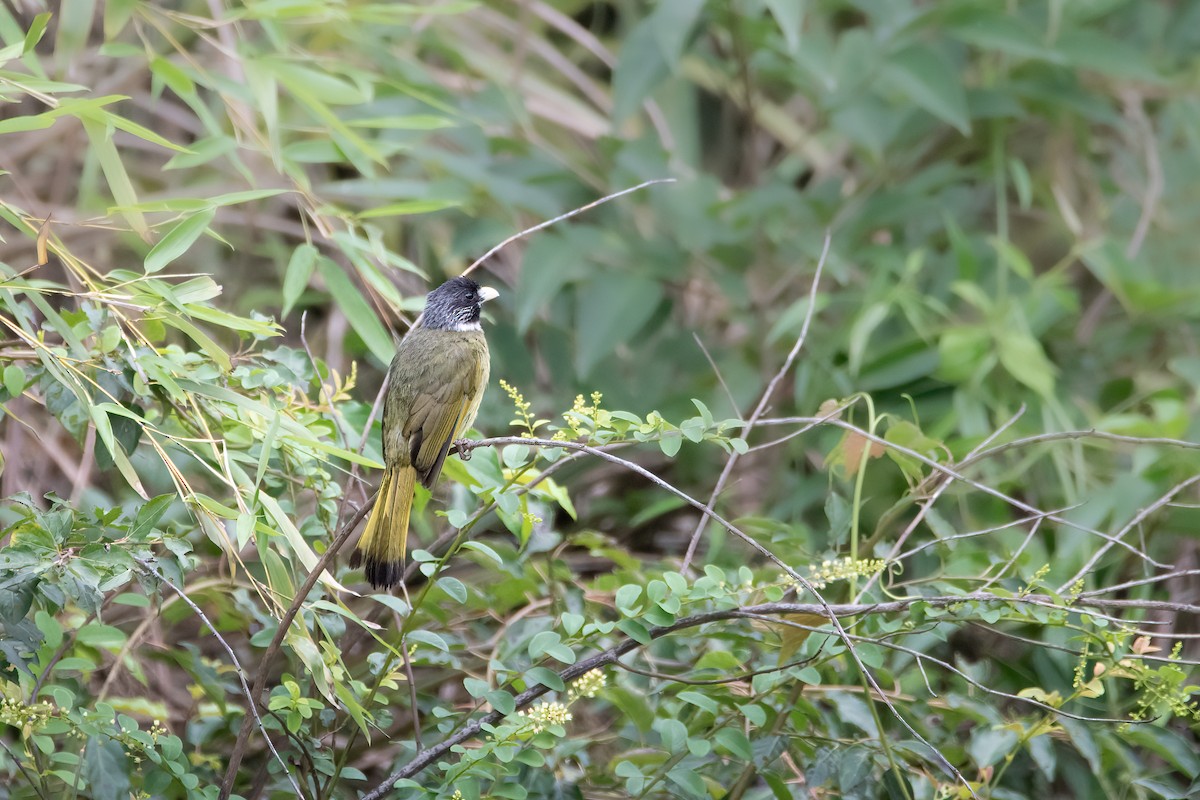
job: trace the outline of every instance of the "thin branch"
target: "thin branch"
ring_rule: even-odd
[[[722,678],[706,679],[695,679],[643,669],[619,661],[615,662],[615,666],[628,672],[656,679],[685,685],[702,686],[724,685],[732,683],[745,682],[759,675],[774,673],[805,665],[813,661],[817,656],[812,656],[803,659],[799,659],[777,666],[739,673]]]
[[[1187,569],[1136,580],[1132,580],[1119,584],[1094,590],[1085,591],[1080,593],[1080,597],[1091,597],[1114,592],[1141,585],[1156,583],[1179,577],[1186,577],[1200,575],[1200,569]]]
[[[1137,445],[1158,445],[1200,450],[1200,443],[1165,437],[1139,437],[1117,434],[1094,429],[1045,433],[1017,439],[980,452],[958,463],[958,469],[964,469],[978,462],[992,458],[1009,450],[1046,442],[1085,439],[1097,439]]]
[[[1030,697],[1013,694],[990,688],[947,662],[924,653],[887,640],[850,634],[852,639],[885,647],[911,656],[919,662],[929,661],[964,679],[969,684],[987,694],[998,696],[1009,700],[1034,706],[1058,716],[1084,722],[1114,724],[1127,724],[1134,721],[1125,719],[1088,717],[1071,713]],[[821,629],[794,621],[746,611],[742,616],[796,628],[811,632],[822,633]]]
[[[953,479],[947,476],[942,476],[938,485],[926,500],[922,503],[919,511],[893,544],[887,560],[898,560],[903,557],[896,555],[901,548],[923,520],[943,493],[952,485]],[[981,450],[997,438],[1006,430],[1018,421],[1025,412],[1026,407],[1023,403],[1014,414],[999,428],[990,435],[968,454],[968,458]],[[879,572],[870,576],[857,595],[858,600],[864,597],[873,585],[879,578]],[[873,542],[868,542],[868,550]]]
[[[462,274],[466,275],[470,273],[493,255],[511,243],[531,234],[549,227],[559,222],[570,218],[618,198],[638,191],[649,186],[676,182],[676,178],[660,178],[646,181],[634,186],[603,197],[514,234],[494,246],[473,262]]]
[[[1119,536],[1114,536],[1055,514],[1044,512],[1031,505],[980,482],[967,477],[958,469],[943,464],[922,453],[887,440],[882,437],[839,419],[828,419],[827,424],[853,432],[869,441],[904,454],[953,479],[973,487],[1016,508],[1035,515],[1043,515],[1052,522],[1096,536],[1111,544],[1119,545],[1155,567],[1166,569],[1170,566],[1159,562],[1145,552],[1121,540]],[[804,417],[790,417],[759,421],[761,425],[807,424],[820,418]],[[1199,475],[1192,480],[1200,480]]]
[[[722,375],[718,366],[707,348],[697,333],[693,331],[693,338],[712,369],[714,374],[723,390],[732,410],[733,414],[740,414],[740,410],[733,394]]]
[[[972,593],[960,596],[915,597],[883,603],[836,604],[818,603],[770,603],[698,614],[683,618],[671,625],[650,628],[647,638],[652,641],[681,630],[731,619],[764,617],[777,624],[782,621],[775,617],[800,614],[817,615],[837,624],[837,617],[901,613],[918,604],[927,604],[932,607],[943,608],[970,602],[993,602],[1001,604],[1053,604],[1053,599],[1047,596],[1003,597],[986,593]],[[374,789],[363,796],[361,800],[380,800],[399,780],[411,778],[447,754],[456,746],[475,737],[485,728],[500,723],[506,715],[498,711],[493,711],[470,722],[440,742],[416,754],[410,762],[392,774]],[[581,660],[557,673],[564,684],[570,683],[588,671],[610,665],[625,668],[617,659],[642,646],[638,641],[625,637],[618,644],[592,656]],[[515,697],[515,710],[524,709],[552,689],[539,684]],[[1122,607],[1154,608],[1160,605],[1152,602],[1080,600],[1075,605],[1105,607],[1120,602]],[[1070,718],[1090,719],[1048,707],[1048,711]],[[946,664],[924,654],[902,648],[907,652],[941,665]],[[846,638],[877,643],[875,639],[845,633]],[[887,695],[876,683],[872,688],[882,699]],[[1032,699],[1011,696],[1020,701],[1041,705]],[[791,623],[826,634],[831,632]],[[1053,606],[1073,612],[1079,609]],[[1104,720],[1125,723],[1133,720]]]
[[[826,230],[822,251],[816,267],[809,291],[809,303],[799,335],[783,364],[769,382],[752,413],[743,427],[743,438],[749,434],[764,413],[779,383],[790,370],[805,341],[815,312],[816,298],[821,276],[831,244],[831,233]],[[681,572],[688,572],[703,532],[709,519],[715,517],[706,510],[697,522],[681,565]],[[740,457],[737,451],[731,452],[711,494],[707,506],[714,506]]]
[[[417,689],[413,670],[407,647],[401,641],[399,649],[403,660],[403,665],[410,690],[410,711],[412,719],[414,747],[419,751],[423,748],[420,732],[420,721]]]
[[[1160,508],[1168,504],[1175,495],[1200,481],[1200,474],[1189,478],[1177,484],[1155,501],[1142,509],[1116,534],[1104,545],[1097,549],[1073,577],[1066,581],[1059,589],[1059,593],[1063,592],[1077,581],[1086,576],[1114,544],[1126,545],[1122,538]],[[1156,563],[1155,566],[1165,566]]]
[[[3,740],[0,738],[0,745],[30,784],[37,796],[43,800],[49,800],[43,790],[42,786],[34,778],[34,777]]]
[[[1041,512],[999,524],[988,528],[935,538],[896,555],[887,557],[888,561],[899,561],[910,557],[929,548],[937,546],[946,542],[961,539],[972,538],[1013,528],[1028,523],[1038,523],[1051,515],[1063,513],[1079,506],[1072,506],[1065,509],[1046,512]]]
[[[248,702],[248,708],[252,716],[248,717],[246,722],[256,724],[267,746],[276,760],[281,766],[298,797],[305,796],[285,762],[275,747],[258,712],[255,696],[248,684],[245,671],[232,648],[203,611],[184,591],[163,575],[150,563],[134,556],[133,560],[143,567],[149,574],[171,588],[191,609],[208,628],[226,652],[235,669],[244,694]],[[318,576],[320,571],[314,571]]]
[[[701,503],[686,493],[639,465],[606,452],[578,443],[519,437],[498,438],[463,442],[460,451],[470,452],[474,447],[510,444],[578,450],[619,465],[642,476],[706,514],[757,552],[778,566],[801,587],[818,600],[822,608],[828,610],[830,605],[809,581],[766,547],[714,511],[711,507]],[[880,696],[882,700],[899,724],[932,752],[942,767],[969,791],[972,796],[976,796],[965,777],[899,713],[892,702],[887,699],[875,678],[862,661],[834,612],[828,611],[827,616],[840,638],[846,645],[846,651],[863,677]]]
[[[259,662],[252,687],[247,687],[246,694],[253,717],[257,721],[259,700],[265,687],[270,668],[291,625],[308,595],[326,569],[349,539],[358,524],[373,506],[373,501],[363,505],[347,522],[320,558],[296,592],[291,603],[279,621],[275,634]],[[227,800],[232,793],[234,783],[253,728],[253,720],[248,716],[242,726],[229,757],[229,761],[219,795],[220,800]]]

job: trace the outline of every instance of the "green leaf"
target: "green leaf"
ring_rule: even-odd
[[[394,611],[403,618],[408,616],[410,612],[409,605],[401,598],[392,595],[380,594],[374,594],[369,596],[386,607]]]
[[[185,253],[191,246],[205,231],[215,215],[215,209],[207,209],[188,217],[174,227],[150,250],[145,259],[144,268],[147,273],[157,272]]]
[[[577,634],[585,622],[585,618],[581,615],[570,612],[564,612],[561,616],[560,621],[564,630],[568,636],[573,636]]]
[[[373,355],[382,364],[390,363],[395,347],[390,336],[365,298],[339,265],[327,257],[319,256],[317,260],[318,269],[330,292],[353,329],[357,332]]]
[[[1021,58],[1042,59],[1061,63],[1064,59],[1057,53],[1042,44],[1042,35],[1018,16],[997,11],[990,12],[982,9],[973,9],[971,15],[960,24],[948,28],[946,32],[962,41],[980,48],[992,50]]]
[[[671,70],[675,69],[691,34],[704,8],[706,0],[671,0],[671,2],[659,3],[649,19],[654,35],[661,49],[663,59]]]
[[[713,737],[717,745],[722,747],[733,755],[747,762],[753,761],[753,750],[750,740],[743,731],[728,727],[724,727],[717,731]]]
[[[138,511],[133,524],[129,527],[128,535],[131,540],[138,541],[150,534],[166,511],[176,499],[176,494],[165,494],[157,496],[142,506]]]
[[[559,634],[553,631],[543,631],[534,635],[530,641],[528,647],[528,653],[531,659],[537,660],[543,657],[549,647],[559,644],[561,642],[561,638]]]
[[[84,754],[83,772],[88,782],[91,797],[95,800],[126,800],[130,797],[129,764],[121,744],[113,739],[94,735],[89,738]]]
[[[636,275],[608,275],[600,279],[590,280],[577,289],[578,319],[576,342],[576,370],[581,378],[589,376],[598,362],[610,354],[620,345],[633,339],[650,318],[662,300],[662,290],[658,282]]]
[[[448,576],[437,580],[437,585],[453,599],[460,603],[465,603],[467,599],[467,590],[465,585],[459,579]]]
[[[386,217],[402,216],[428,213],[461,206],[461,201],[449,199],[430,199],[428,200],[410,200],[398,202],[366,210],[355,215],[358,220]]]
[[[696,691],[689,690],[680,692],[677,695],[678,699],[696,706],[714,715],[718,714],[720,710],[719,704],[714,700],[706,695]]]
[[[643,645],[649,644],[653,640],[649,629],[642,623],[634,619],[623,619],[617,624],[617,628],[634,640]]]
[[[1130,78],[1155,83],[1163,83],[1163,78],[1146,57],[1150,50],[1136,46],[1125,40],[1106,35],[1096,30],[1078,27],[1065,30],[1053,46],[1072,65],[1122,78]]]
[[[615,594],[614,600],[616,607],[626,615],[631,615],[637,612],[638,608],[636,604],[642,593],[642,587],[635,584],[627,584],[620,587]]]
[[[11,364],[4,368],[3,373],[3,383],[5,388],[11,397],[17,397],[22,393],[26,384],[24,371],[19,365]]]
[[[684,797],[699,798],[706,800],[709,796],[705,782],[692,766],[677,765],[667,773],[668,779],[682,790]]]
[[[612,79],[613,91],[612,125],[618,125],[626,120],[671,72],[656,35],[653,17],[648,17],[636,25],[623,41]]]
[[[191,78],[184,71],[167,59],[160,57],[154,57],[150,63],[150,68],[154,76],[160,80],[176,94],[183,98],[191,98],[195,93],[195,85]]]
[[[407,633],[406,640],[410,642],[417,642],[431,646],[443,652],[449,652],[449,647],[445,640],[439,635],[433,632],[421,630],[415,630]]]
[[[1046,356],[1041,344],[1028,333],[1011,328],[1002,334],[997,344],[999,359],[1006,371],[1020,382],[1032,389],[1044,398],[1053,400],[1056,369]]]
[[[803,22],[805,0],[765,0],[765,4],[782,32],[789,52],[796,53],[799,47]]]
[[[970,123],[965,93],[961,82],[958,68],[938,50],[926,45],[914,45],[893,55],[885,65],[883,73],[884,79],[895,88],[905,94],[918,105],[954,127],[965,135],[970,134]]]
[[[81,114],[79,117],[117,205],[129,209],[136,205],[138,201],[133,185],[122,160],[112,140],[113,129],[109,123]],[[126,210],[121,212],[134,231],[144,238],[149,238],[149,229],[144,217],[139,211]]]
[[[492,548],[484,543],[471,541],[462,542],[461,549],[474,551],[483,555],[493,561],[499,566],[503,566],[504,562],[500,555]],[[461,529],[462,525],[454,525],[452,521],[453,527]]]
[[[23,42],[22,50],[22,54],[26,54],[30,53],[43,37],[52,14],[48,12],[44,12],[35,16],[27,32]]]
[[[91,30],[96,7],[96,0],[62,0],[58,7],[57,22],[58,28],[54,46],[55,59],[62,68],[83,51],[86,45],[88,36]]]
[[[766,725],[767,721],[767,716],[763,706],[752,703],[751,704],[739,705],[738,708],[749,723],[756,727],[762,727]]]
[[[677,753],[685,749],[688,732],[687,728],[680,720],[671,718],[658,719],[655,726],[660,736],[663,745],[669,753]]]
[[[515,699],[509,692],[499,689],[485,693],[485,698],[490,705],[496,710],[503,714],[512,714],[515,710]]]
[[[533,667],[526,671],[524,676],[527,684],[531,686],[535,684],[540,684],[554,691],[564,691],[565,685],[561,677],[553,671],[544,667]]]

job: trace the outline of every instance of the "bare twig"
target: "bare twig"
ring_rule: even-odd
[[[470,273],[493,255],[511,243],[531,234],[549,227],[559,222],[570,218],[613,200],[656,184],[674,183],[676,179],[672,178],[660,178],[646,181],[632,187],[610,194],[560,215],[518,232],[510,236],[491,248],[471,264],[462,274],[466,275]]]
[[[1062,592],[1089,573],[1112,546],[1117,544],[1124,545],[1123,537],[1140,524],[1148,517],[1164,506],[1168,504],[1173,497],[1184,490],[1200,481],[1200,475],[1196,475],[1178,483],[1155,501],[1142,509],[1116,534],[1094,552],[1074,576],[1062,584],[1058,591]],[[1163,567],[1155,562],[1155,566]]]
[[[926,500],[922,503],[919,511],[893,544],[887,560],[898,560],[903,557],[898,555],[900,549],[924,519],[937,501],[953,482],[953,478],[942,475],[937,486]],[[1008,421],[989,436],[968,454],[968,458],[981,450],[997,438],[1010,427],[1024,414],[1026,408],[1023,403]],[[857,595],[860,600],[879,578],[879,572],[870,576]]]
[[[827,257],[831,241],[831,234],[827,229],[821,254],[816,267],[809,291],[809,303],[800,333],[783,364],[769,382],[758,403],[743,427],[743,438],[749,434],[764,413],[779,383],[790,370],[806,339],[810,324],[815,312],[816,300],[820,279]],[[681,566],[681,571],[686,573],[689,569],[705,527],[712,514],[706,511],[701,516],[694,530]],[[715,505],[740,457],[737,451],[731,452],[712,492],[707,507]]]
[[[1081,531],[1105,540],[1111,544],[1119,545],[1148,563],[1159,568],[1169,568],[1169,565],[1162,564],[1143,551],[1121,540],[1120,536],[1114,536],[1071,520],[1054,513],[1047,513],[981,482],[967,477],[958,469],[944,465],[924,454],[887,440],[875,434],[838,419],[828,419],[827,424],[857,433],[862,438],[913,458],[930,468],[955,480],[973,487],[981,492],[1001,500],[1011,506],[1034,515],[1044,515],[1046,519],[1061,525]],[[807,424],[821,418],[803,417],[793,417],[761,420],[759,425]],[[1199,476],[1192,480],[1200,480]]]
[[[1080,597],[1088,597],[1120,591],[1137,586],[1161,582],[1175,578],[1200,575],[1200,569],[1187,569],[1130,581],[1094,590],[1085,591],[1080,593]]]
[[[778,566],[801,587],[818,600],[823,609],[829,609],[829,605],[808,579],[799,573],[770,550],[707,506],[638,464],[580,443],[520,437],[504,437],[462,443],[466,452],[481,446],[518,445],[578,450],[619,465],[642,476],[706,514],[760,554]],[[880,696],[882,700],[898,723],[933,753],[940,765],[970,792],[972,796],[976,796],[964,776],[899,713],[892,702],[887,699],[875,678],[862,661],[836,615],[831,610],[826,614],[839,637],[846,645],[846,651],[863,677]]]
[[[412,719],[413,733],[413,739],[416,750],[420,751],[423,747],[420,732],[420,721],[417,689],[413,670],[407,647],[402,642],[399,648],[403,661],[403,665],[409,686],[410,692],[410,711]]]
[[[677,631],[715,622],[741,618],[765,618],[776,624],[792,624],[805,629],[828,633],[817,628],[775,618],[803,614],[820,616],[836,624],[838,617],[903,613],[916,604],[927,604],[933,607],[944,608],[971,602],[992,602],[1000,604],[1026,604],[1047,605],[1067,611],[1079,610],[1056,605],[1048,596],[1002,597],[988,593],[972,593],[958,596],[915,597],[883,603],[849,604],[803,603],[769,603],[692,615],[679,620],[671,625],[652,628],[648,632],[649,640],[656,640]],[[380,800],[399,780],[411,778],[451,751],[453,747],[475,737],[486,727],[500,723],[506,715],[498,711],[493,711],[472,721],[436,744],[416,754],[411,761],[363,796],[362,800]],[[617,664],[618,659],[642,645],[627,637],[613,647],[577,662],[557,673],[563,683],[570,683],[592,669]],[[540,683],[515,697],[515,709],[521,710],[552,690]],[[1066,718],[1093,720],[1046,706],[1032,699],[1013,695],[1013,700],[1041,707]],[[952,667],[925,654],[903,648],[907,653],[958,672]],[[1127,601],[1122,607],[1154,608],[1160,604],[1152,602]],[[1077,604],[1107,607],[1116,601],[1081,600]],[[887,703],[887,694],[877,684],[871,689]],[[846,638],[876,643],[880,640],[845,634]],[[1126,723],[1132,720],[1099,720]]]
[[[1045,433],[1014,440],[979,452],[966,458],[958,464],[958,469],[964,469],[980,461],[990,459],[1009,450],[1047,442],[1083,439],[1097,439],[1139,445],[1158,445],[1200,450],[1200,443],[1177,439],[1161,437],[1137,437],[1124,435],[1093,429],[1083,430]]]
[[[326,569],[349,539],[356,527],[372,506],[374,502],[363,505],[347,522],[319,559],[305,580],[297,590],[290,605],[281,617],[275,634],[260,660],[252,687],[246,687],[246,697],[254,719],[246,717],[230,755],[226,773],[223,779],[219,796],[223,800],[228,800],[230,795],[253,728],[253,721],[258,719],[258,703],[266,684],[270,668],[291,625],[308,595]]]
[[[23,763],[1,738],[0,741],[0,746],[8,755],[11,761],[15,764],[22,774],[29,782],[34,792],[43,800],[50,800],[44,792],[41,785],[27,769]]]
[[[697,333],[693,332],[693,338],[712,369],[714,374],[723,390],[732,410],[733,414],[740,414],[740,410],[733,394],[723,377],[715,361]]]
[[[257,725],[269,750],[282,768],[298,797],[306,796],[292,774],[287,764],[276,749],[259,714],[255,697],[247,681],[245,672],[232,648],[203,611],[189,596],[148,562],[135,556],[133,560],[143,567],[149,574],[169,587],[183,600],[207,627],[226,652],[235,669],[244,694],[247,700],[248,709],[251,715],[246,718],[248,724]],[[319,575],[320,570],[314,570],[314,574]]]

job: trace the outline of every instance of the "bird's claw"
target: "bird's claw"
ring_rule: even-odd
[[[465,461],[470,460],[473,450],[471,440],[465,438],[461,438],[454,441],[453,447],[460,460]]]

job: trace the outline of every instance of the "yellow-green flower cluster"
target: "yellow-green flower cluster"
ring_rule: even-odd
[[[1089,643],[1085,641],[1083,649],[1074,671],[1072,685],[1074,689],[1078,690],[1084,685],[1084,675],[1089,655]]]
[[[5,698],[0,703],[0,723],[16,727],[23,728],[27,725],[38,728],[50,719],[55,713],[55,708],[50,704],[44,702],[28,705],[18,699],[12,698]]]
[[[595,391],[590,394],[591,405],[589,405],[582,394],[577,394],[572,407],[563,417],[568,427],[555,432],[553,439],[559,441],[567,441],[591,434],[584,426],[585,419],[594,419],[599,415],[602,393]]]
[[[606,677],[600,669],[593,669],[580,676],[572,685],[568,693],[569,700],[573,701],[580,698],[594,698],[606,685]]]
[[[840,559],[822,561],[820,566],[811,572],[808,579],[814,588],[821,589],[831,582],[861,576],[872,576],[885,568],[887,562],[882,559],[865,559],[855,560],[849,557]]]
[[[526,430],[527,434],[532,436],[536,426],[535,421],[530,411],[532,404],[525,399],[520,391],[502,378],[499,382],[502,389],[508,396],[513,403],[516,415],[514,419],[510,421],[510,425],[523,426]]]
[[[563,725],[572,720],[572,715],[564,703],[545,701],[525,710],[517,712],[517,716],[530,725],[533,733],[539,733],[549,725]]]
[[[1080,577],[1069,589],[1065,600],[1067,605],[1071,605],[1074,604],[1083,591],[1085,586],[1084,579]]]
[[[1023,597],[1033,592],[1037,587],[1041,585],[1042,581],[1049,572],[1051,568],[1049,564],[1045,564],[1037,570],[1028,583],[1018,594]]]

